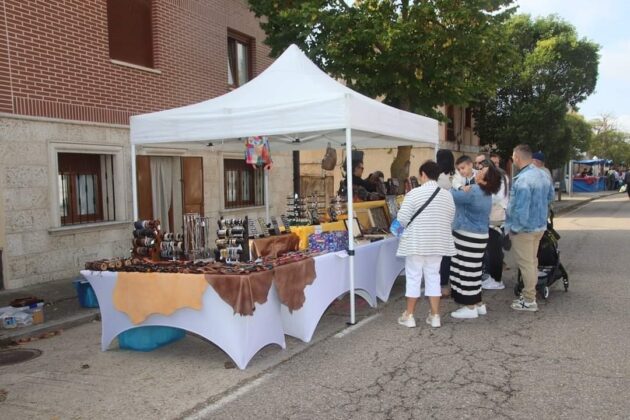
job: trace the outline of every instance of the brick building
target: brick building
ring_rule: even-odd
[[[75,276],[85,261],[129,254],[132,210],[130,150],[127,121],[131,115],[194,103],[224,94],[263,71],[271,62],[263,42],[264,35],[244,0],[0,0],[0,219],[1,287],[10,288]],[[173,232],[180,229],[181,214],[192,211],[214,218],[225,215],[261,214],[264,210],[258,174],[241,164],[242,157],[197,149],[148,147],[138,149],[138,182],[143,188],[139,198],[141,217],[161,217]],[[271,211],[282,211],[284,192],[292,186],[291,156],[274,155],[276,165],[271,174]],[[159,187],[156,174],[168,173],[171,185]]]

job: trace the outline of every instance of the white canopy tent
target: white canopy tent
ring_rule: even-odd
[[[159,144],[166,147],[184,143],[212,144],[216,151],[245,151],[243,138],[260,135],[268,136],[272,152],[311,149],[324,149],[329,143],[337,147],[345,147],[346,155],[350,157],[353,145],[359,148],[388,148],[400,145],[427,146],[438,148],[438,124],[436,120],[394,108],[355,92],[330,77],[309,60],[297,46],[291,45],[270,67],[250,82],[222,96],[200,103],[168,110],[131,117],[130,132],[132,147],[132,173],[136,173],[135,162],[136,145]],[[349,256],[351,323],[355,324],[354,287],[354,248],[352,223],[349,223]],[[134,218],[137,218],[137,183],[134,175],[132,181]],[[265,179],[265,200],[268,214],[268,175]],[[352,202],[348,202],[348,219],[354,218]],[[351,159],[347,159],[347,173],[351,174]],[[352,191],[351,177],[347,176],[348,191]]]

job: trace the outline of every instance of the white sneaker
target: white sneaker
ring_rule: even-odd
[[[503,282],[499,282],[490,277],[490,278],[483,282],[482,283],[482,289],[493,290],[500,290],[505,288],[505,286]]]
[[[428,317],[426,319],[426,323],[430,325],[434,328],[438,328],[441,327],[441,321],[440,316],[439,314],[433,315],[429,313]]]
[[[478,315],[486,315],[487,313],[487,308],[485,304],[480,304],[482,305],[477,305],[476,308]]]
[[[528,302],[523,299],[523,300],[516,301],[512,303],[511,308],[515,310],[521,311],[525,311],[534,312],[538,311],[538,306],[536,301],[530,302]]]
[[[463,306],[453,312],[451,312],[451,317],[461,319],[469,319],[478,318],[479,314],[476,308],[471,309],[467,306]]]
[[[416,323],[414,318],[413,315],[409,314],[408,315],[406,311],[397,319],[399,324],[409,328],[413,328],[416,327]]]

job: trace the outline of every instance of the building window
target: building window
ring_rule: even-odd
[[[153,68],[153,56],[151,10],[151,0],[107,0],[107,9],[110,58],[146,67]]]
[[[114,168],[114,160],[113,155],[108,155],[73,153],[58,153],[58,182],[59,212],[61,225],[64,226],[116,220],[115,187],[113,176]]]
[[[446,134],[446,140],[449,141],[455,141],[455,126],[454,122],[455,118],[454,108],[452,105],[448,105],[446,109],[446,115],[448,119],[448,120],[446,128],[447,129]]]
[[[472,126],[472,109],[470,108],[465,108],[465,128],[471,128]]]
[[[246,164],[243,159],[224,159],[224,197],[226,209],[264,205],[264,173],[263,169],[255,169],[250,165]]]
[[[249,81],[252,77],[252,39],[241,35],[230,33],[228,36],[228,86],[238,87]]]

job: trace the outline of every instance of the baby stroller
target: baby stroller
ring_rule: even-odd
[[[558,248],[558,243],[560,236],[555,230],[553,226],[553,211],[550,210],[550,217],[547,226],[547,230],[544,232],[540,242],[537,255],[538,261],[538,281],[536,287],[537,292],[546,300],[549,295],[549,289],[557,280],[562,279],[565,292],[569,289],[569,278],[567,273],[560,260],[560,254]],[[520,296],[524,285],[520,270],[519,269],[516,285],[514,289],[515,295]]]

